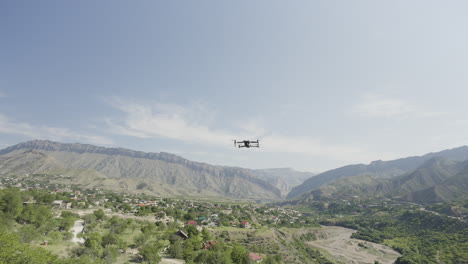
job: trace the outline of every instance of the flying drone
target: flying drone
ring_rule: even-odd
[[[240,148],[246,148],[255,147],[259,148],[259,140],[257,139],[256,141],[250,140],[234,140],[234,146]]]

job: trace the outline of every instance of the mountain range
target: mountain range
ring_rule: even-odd
[[[93,188],[171,196],[191,196],[220,197],[265,200],[295,199],[303,201],[317,200],[323,198],[346,198],[352,196],[368,197],[373,196],[388,197],[421,203],[430,203],[445,202],[467,196],[468,182],[468,147],[465,146],[424,155],[404,158],[388,161],[374,161],[367,165],[361,164],[350,165],[324,172],[317,175],[309,172],[300,172],[287,168],[254,170],[236,167],[216,166],[204,163],[191,161],[179,156],[164,152],[156,153],[149,153],[120,148],[109,148],[83,144],[67,144],[43,140],[32,140],[0,150],[0,177],[14,175],[24,180],[49,174],[49,182],[67,185],[75,185],[85,188]]]
[[[426,162],[434,158],[440,157],[450,161],[461,161],[468,160],[468,149],[467,145],[462,147],[456,148],[428,154],[421,156],[408,157],[389,161],[373,161],[368,165],[360,164],[350,165],[327,171],[308,179],[301,184],[293,188],[287,196],[288,199],[297,198],[306,193],[332,183],[338,180],[354,176],[372,176],[376,179],[385,179],[394,178],[412,172],[420,167]],[[393,183],[398,185],[398,181]],[[453,170],[449,168],[445,168],[448,170]]]
[[[257,199],[279,199],[284,198],[290,189],[312,175],[312,173],[303,173],[288,169],[253,170],[235,167],[215,166],[204,163],[190,161],[181,157],[168,153],[148,153],[120,148],[107,148],[84,144],[67,144],[43,140],[35,140],[22,143],[0,150],[0,175],[34,175],[43,174],[56,175],[54,182],[65,184],[76,184],[86,188],[98,188],[119,191],[142,192],[160,195],[203,196],[210,196]]]
[[[384,197],[396,200],[425,204],[450,202],[456,199],[468,199],[468,161],[454,161],[439,157],[434,157],[424,163],[419,167],[412,171],[392,178],[385,178],[368,174],[343,177],[333,182],[321,186],[306,193],[295,199],[296,203],[307,203],[324,199],[343,199]]]

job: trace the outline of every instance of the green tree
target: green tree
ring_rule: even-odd
[[[248,251],[240,244],[234,241],[231,254],[231,258],[233,262],[233,263],[240,264],[248,264],[249,262]]]
[[[99,210],[95,210],[93,213],[96,217],[97,220],[103,220],[105,217],[105,212],[101,209],[97,209]]]
[[[18,217],[21,213],[23,209],[21,196],[18,190],[16,189],[7,189],[3,191],[3,196],[2,194],[1,198],[3,201],[3,209],[2,209],[5,214],[6,215],[12,218],[14,218]]]
[[[160,262],[161,261],[161,257],[158,252],[159,250],[158,246],[154,244],[152,245],[146,245],[142,247],[139,251],[139,253],[143,261],[145,261],[150,264],[155,264]]]
[[[36,220],[37,213],[36,206],[32,204],[26,204],[23,208],[22,212],[21,213],[17,218],[17,221],[24,224],[25,223],[26,223],[30,224],[35,222]]]
[[[28,245],[19,243],[19,238],[16,234],[12,234],[0,233],[0,263],[17,264],[33,263],[36,264],[60,264],[58,257],[47,251],[41,248],[31,247]]]
[[[169,248],[169,253],[171,257],[176,258],[183,258],[183,251],[182,242],[179,238],[179,240],[176,240]]]
[[[52,214],[51,210],[47,206],[39,205],[36,210],[37,214],[36,219],[34,223],[37,228],[43,227],[44,226],[48,224],[51,220],[53,215]]]
[[[59,220],[58,227],[60,231],[66,231],[70,230],[73,226],[75,221],[75,218],[69,217],[65,218],[62,218]]]
[[[194,236],[198,236],[200,232],[197,230],[196,226],[192,225],[186,225],[184,229],[185,229],[186,233],[189,237]]]
[[[109,245],[104,248],[102,252],[102,259],[104,259],[105,263],[108,264],[114,263],[117,257],[118,253],[118,251],[117,246],[113,245]]]
[[[99,257],[101,256],[102,252],[102,245],[101,247],[102,242],[102,238],[101,234],[94,232],[86,235],[85,239],[84,246],[90,250],[91,250],[92,255]]]
[[[209,231],[205,228],[203,228],[202,233],[203,241],[209,241],[213,239]]]
[[[18,233],[21,239],[21,242],[25,243],[29,243],[39,238],[40,236],[38,229],[31,225],[23,225],[18,231]]]
[[[48,236],[52,241],[53,242],[61,242],[63,240],[63,236],[61,232],[57,231],[53,231],[48,234]]]
[[[280,255],[266,255],[268,256],[264,259],[263,263],[266,264],[283,264],[282,259]]]
[[[116,245],[118,242],[118,236],[114,234],[110,233],[108,233],[102,237],[102,241],[101,243],[102,247],[105,247],[109,245]]]

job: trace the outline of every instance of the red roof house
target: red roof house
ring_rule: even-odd
[[[262,257],[261,257],[258,255],[252,252],[250,252],[249,255],[249,259],[252,261],[257,262],[261,262],[263,261]]]
[[[189,225],[199,226],[198,225],[198,223],[196,221],[192,220],[188,221],[184,224]]]

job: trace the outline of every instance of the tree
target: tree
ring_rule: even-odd
[[[234,263],[237,264],[237,262],[234,262],[230,257],[230,252],[222,247],[220,246],[215,246],[213,250],[208,251],[205,262],[201,262],[203,263],[210,264],[230,264]],[[239,262],[239,264],[243,263]]]
[[[85,215],[83,218],[86,225],[88,225],[92,224],[96,222],[97,218],[94,214],[87,214],[89,215]]]
[[[231,258],[233,262],[233,263],[240,264],[248,264],[249,262],[248,251],[240,244],[236,242],[232,244],[234,245],[233,246],[231,254]]]
[[[160,262],[161,261],[161,257],[158,252],[159,250],[160,249],[156,247],[156,245],[152,244],[154,245],[146,245],[142,247],[139,251],[139,253],[142,259],[150,264],[155,264]]]
[[[93,213],[96,217],[97,220],[103,220],[105,217],[105,212],[101,209],[97,209],[99,210],[95,210]]]
[[[3,191],[3,194],[1,198],[3,201],[3,207],[2,211],[8,216],[12,218],[14,218],[18,217],[21,213],[23,209],[21,196],[18,190],[14,189],[7,189]]]
[[[75,221],[75,218],[67,217],[69,218],[63,218],[59,220],[59,222],[58,227],[60,231],[66,231],[70,230],[73,226]]]
[[[118,254],[118,250],[116,246],[114,245],[110,245],[105,247],[102,254],[102,258],[104,259],[105,263],[109,264],[114,263],[116,259]]]
[[[29,243],[34,240],[39,238],[40,237],[40,233],[39,235],[37,228],[31,225],[24,225],[19,229],[18,234],[20,235],[21,241],[21,242],[25,243]]]
[[[188,213],[184,215],[184,219],[188,221],[189,220],[194,220],[196,219],[196,215],[193,213]]]
[[[35,222],[36,221],[37,211],[35,206],[31,204],[26,204],[23,208],[22,212],[21,213],[17,218],[17,221],[21,223],[26,223],[30,224]]]
[[[169,254],[174,258],[182,258],[183,256],[183,252],[182,254],[183,249],[182,246],[182,242],[179,238],[179,240],[176,240],[169,248]]]
[[[50,209],[48,207],[41,205],[42,206],[38,206],[36,210],[37,213],[36,220],[34,223],[37,228],[43,227],[45,225],[52,219],[52,213]]]
[[[265,258],[263,263],[266,264],[280,264],[282,263],[282,259],[280,255],[267,255],[267,257]]]
[[[193,236],[197,236],[199,235],[199,231],[197,230],[196,226],[192,225],[187,225],[186,224],[185,229],[186,232],[189,237]]]
[[[53,231],[48,234],[48,235],[53,242],[61,242],[63,239],[62,233],[58,231]]]
[[[208,241],[213,239],[209,231],[205,228],[203,228],[202,233],[203,241]]]
[[[142,233],[134,237],[134,242],[136,247],[140,247],[146,244],[150,237],[150,234],[148,233]]]
[[[85,239],[84,246],[89,249],[90,249],[93,255],[100,257],[102,252],[102,248],[101,244],[102,242],[102,238],[101,234],[95,232],[93,233],[88,233]]]
[[[116,245],[118,243],[118,239],[117,235],[110,233],[108,233],[102,237],[102,241],[101,243],[102,247],[106,247],[108,245]]]
[[[58,257],[47,251],[41,248],[31,247],[28,245],[19,243],[19,238],[16,234],[12,234],[0,233],[0,263],[16,264],[31,263],[40,264],[44,264],[59,263]]]

